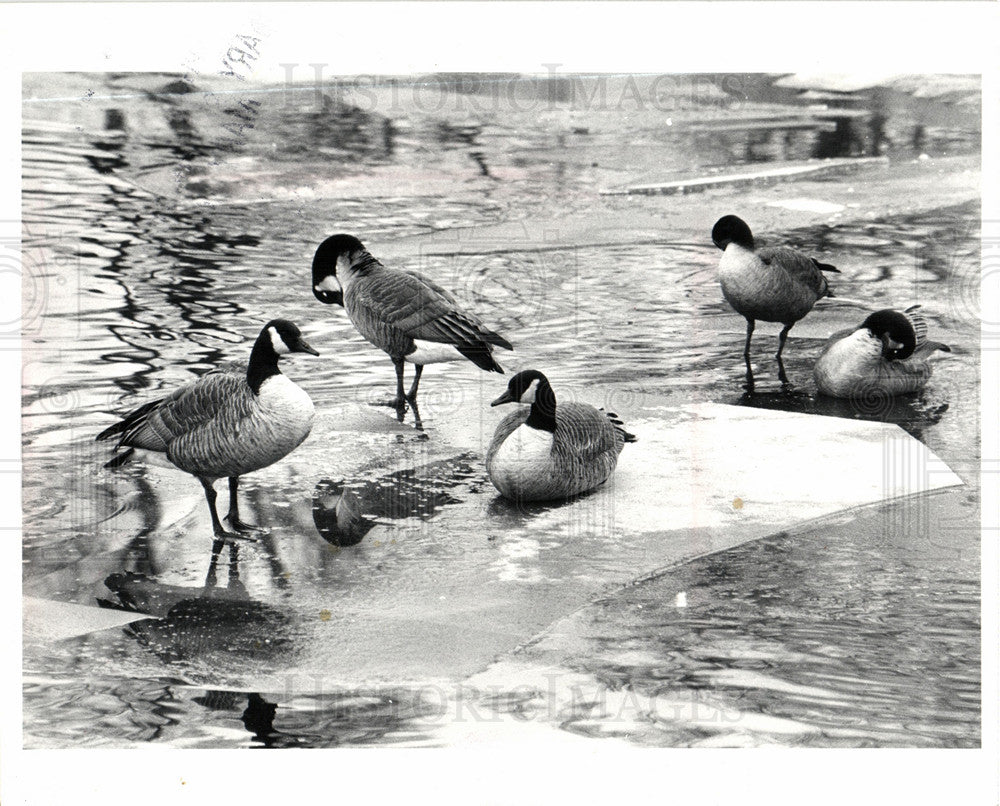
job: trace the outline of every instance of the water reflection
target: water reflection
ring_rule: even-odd
[[[336,545],[356,545],[380,520],[430,519],[443,507],[462,503],[463,499],[456,496],[454,491],[482,477],[483,471],[479,457],[471,453],[462,453],[457,456],[391,472],[372,479],[362,478],[338,482],[328,478],[321,479],[314,488],[312,499],[312,515],[317,530],[324,539]]]
[[[879,397],[870,401],[838,398],[787,388],[778,392],[760,392],[746,393],[725,402],[747,407],[890,423],[898,425],[918,440],[923,441],[923,430],[939,423],[949,408],[949,403],[928,400],[923,393]]]
[[[217,670],[232,668],[233,664],[269,661],[292,652],[291,619],[283,610],[252,598],[240,577],[239,545],[230,545],[228,572],[225,587],[218,586],[217,568],[224,541],[216,540],[213,546],[204,586],[200,588],[165,584],[140,573],[128,572],[111,574],[104,583],[115,599],[98,599],[101,606],[149,614],[160,618],[134,622],[125,629],[126,633],[168,663],[196,660],[207,663]]]
[[[348,546],[358,544],[367,532],[375,525],[374,521],[362,515],[362,504],[353,492],[345,489],[344,484],[335,482],[329,479],[321,479],[316,486],[313,493],[312,515],[317,530],[326,541],[335,545]]]

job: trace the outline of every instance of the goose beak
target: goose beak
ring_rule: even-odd
[[[319,356],[319,353],[310,345],[306,341],[300,337],[295,346],[294,352],[304,352],[315,356]]]
[[[503,404],[517,402],[509,390],[506,390],[505,392],[491,403],[491,407],[495,407]]]

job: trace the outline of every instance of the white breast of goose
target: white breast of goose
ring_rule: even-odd
[[[723,253],[719,263],[719,279],[725,296],[730,303],[739,310],[751,306],[764,296],[772,279],[769,275],[769,270],[755,254],[735,244],[730,244]]]
[[[849,397],[858,393],[877,371],[882,361],[878,344],[865,337],[864,331],[857,331],[830,344],[818,360],[814,368],[814,376],[819,390],[825,394],[838,397]]]
[[[300,444],[310,433],[315,414],[314,404],[307,393],[281,373],[268,378],[261,386],[257,398],[257,413],[252,417],[253,423],[247,435],[254,442],[252,452],[259,455],[262,460],[270,459],[269,464],[280,459]]]
[[[552,483],[555,470],[553,452],[554,435],[550,432],[535,428],[522,424],[505,439],[493,457],[490,470],[494,481],[502,491],[523,492],[535,491],[540,488],[548,489]]]

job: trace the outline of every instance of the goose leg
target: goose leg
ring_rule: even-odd
[[[394,404],[398,407],[402,407],[405,401],[404,386],[404,360],[401,358],[397,359],[393,359],[394,365],[396,371],[397,387],[397,392]]]
[[[411,401],[411,407],[414,417],[414,425],[416,430],[421,432],[424,430],[418,407],[415,399]]]
[[[779,379],[781,383],[786,384],[788,383],[782,359],[782,354],[788,334],[794,323],[785,325],[779,335],[779,345],[776,357],[779,369]]]
[[[406,403],[406,396],[404,392],[403,378],[404,372],[404,360],[401,358],[392,358],[396,373],[396,397],[386,402],[379,401],[372,404],[378,406],[386,406],[397,409],[398,418],[401,423],[402,421]]]
[[[229,510],[225,519],[233,530],[246,534],[263,534],[266,530],[246,523],[241,520],[239,515],[238,500],[237,493],[238,489],[239,477],[229,477]]]
[[[746,370],[746,389],[748,393],[753,393],[755,383],[750,358],[750,348],[752,336],[755,328],[755,319],[747,317],[747,322],[746,337],[744,355]]]
[[[423,369],[423,365],[419,364],[414,364],[415,370],[413,383],[406,397],[409,402],[415,406],[416,402],[416,397],[419,383]]]
[[[214,534],[216,538],[226,541],[231,541],[246,538],[238,533],[226,531],[223,527],[217,513],[216,506],[217,493],[214,488],[212,482],[202,478],[200,480],[204,488],[211,515]]]

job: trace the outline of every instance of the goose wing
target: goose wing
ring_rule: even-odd
[[[118,447],[133,447],[165,453],[174,439],[190,434],[209,425],[225,429],[237,429],[239,421],[251,412],[253,395],[243,375],[235,372],[213,371],[178,389],[169,396],[146,404],[130,413],[121,421],[98,435],[97,440],[108,439],[119,434]]]
[[[510,342],[487,328],[476,316],[460,310],[454,296],[437,284],[419,273],[394,270],[383,268],[372,279],[377,282],[366,283],[360,288],[357,301],[378,319],[390,324],[411,338],[469,348],[482,348],[483,342],[512,350]]]
[[[590,460],[617,448],[618,439],[625,439],[619,436],[611,422],[605,413],[587,404],[574,403],[557,404],[556,413],[556,449],[561,449],[583,460]]]
[[[832,266],[821,263],[799,251],[788,247],[775,247],[759,249],[756,253],[765,265],[779,267],[785,271],[791,280],[808,288],[821,297],[828,292],[828,284],[822,272],[827,271],[838,271]]]
[[[859,328],[853,327],[837,331],[830,335],[824,344],[820,354],[820,358],[824,355],[839,341],[855,332]]]

